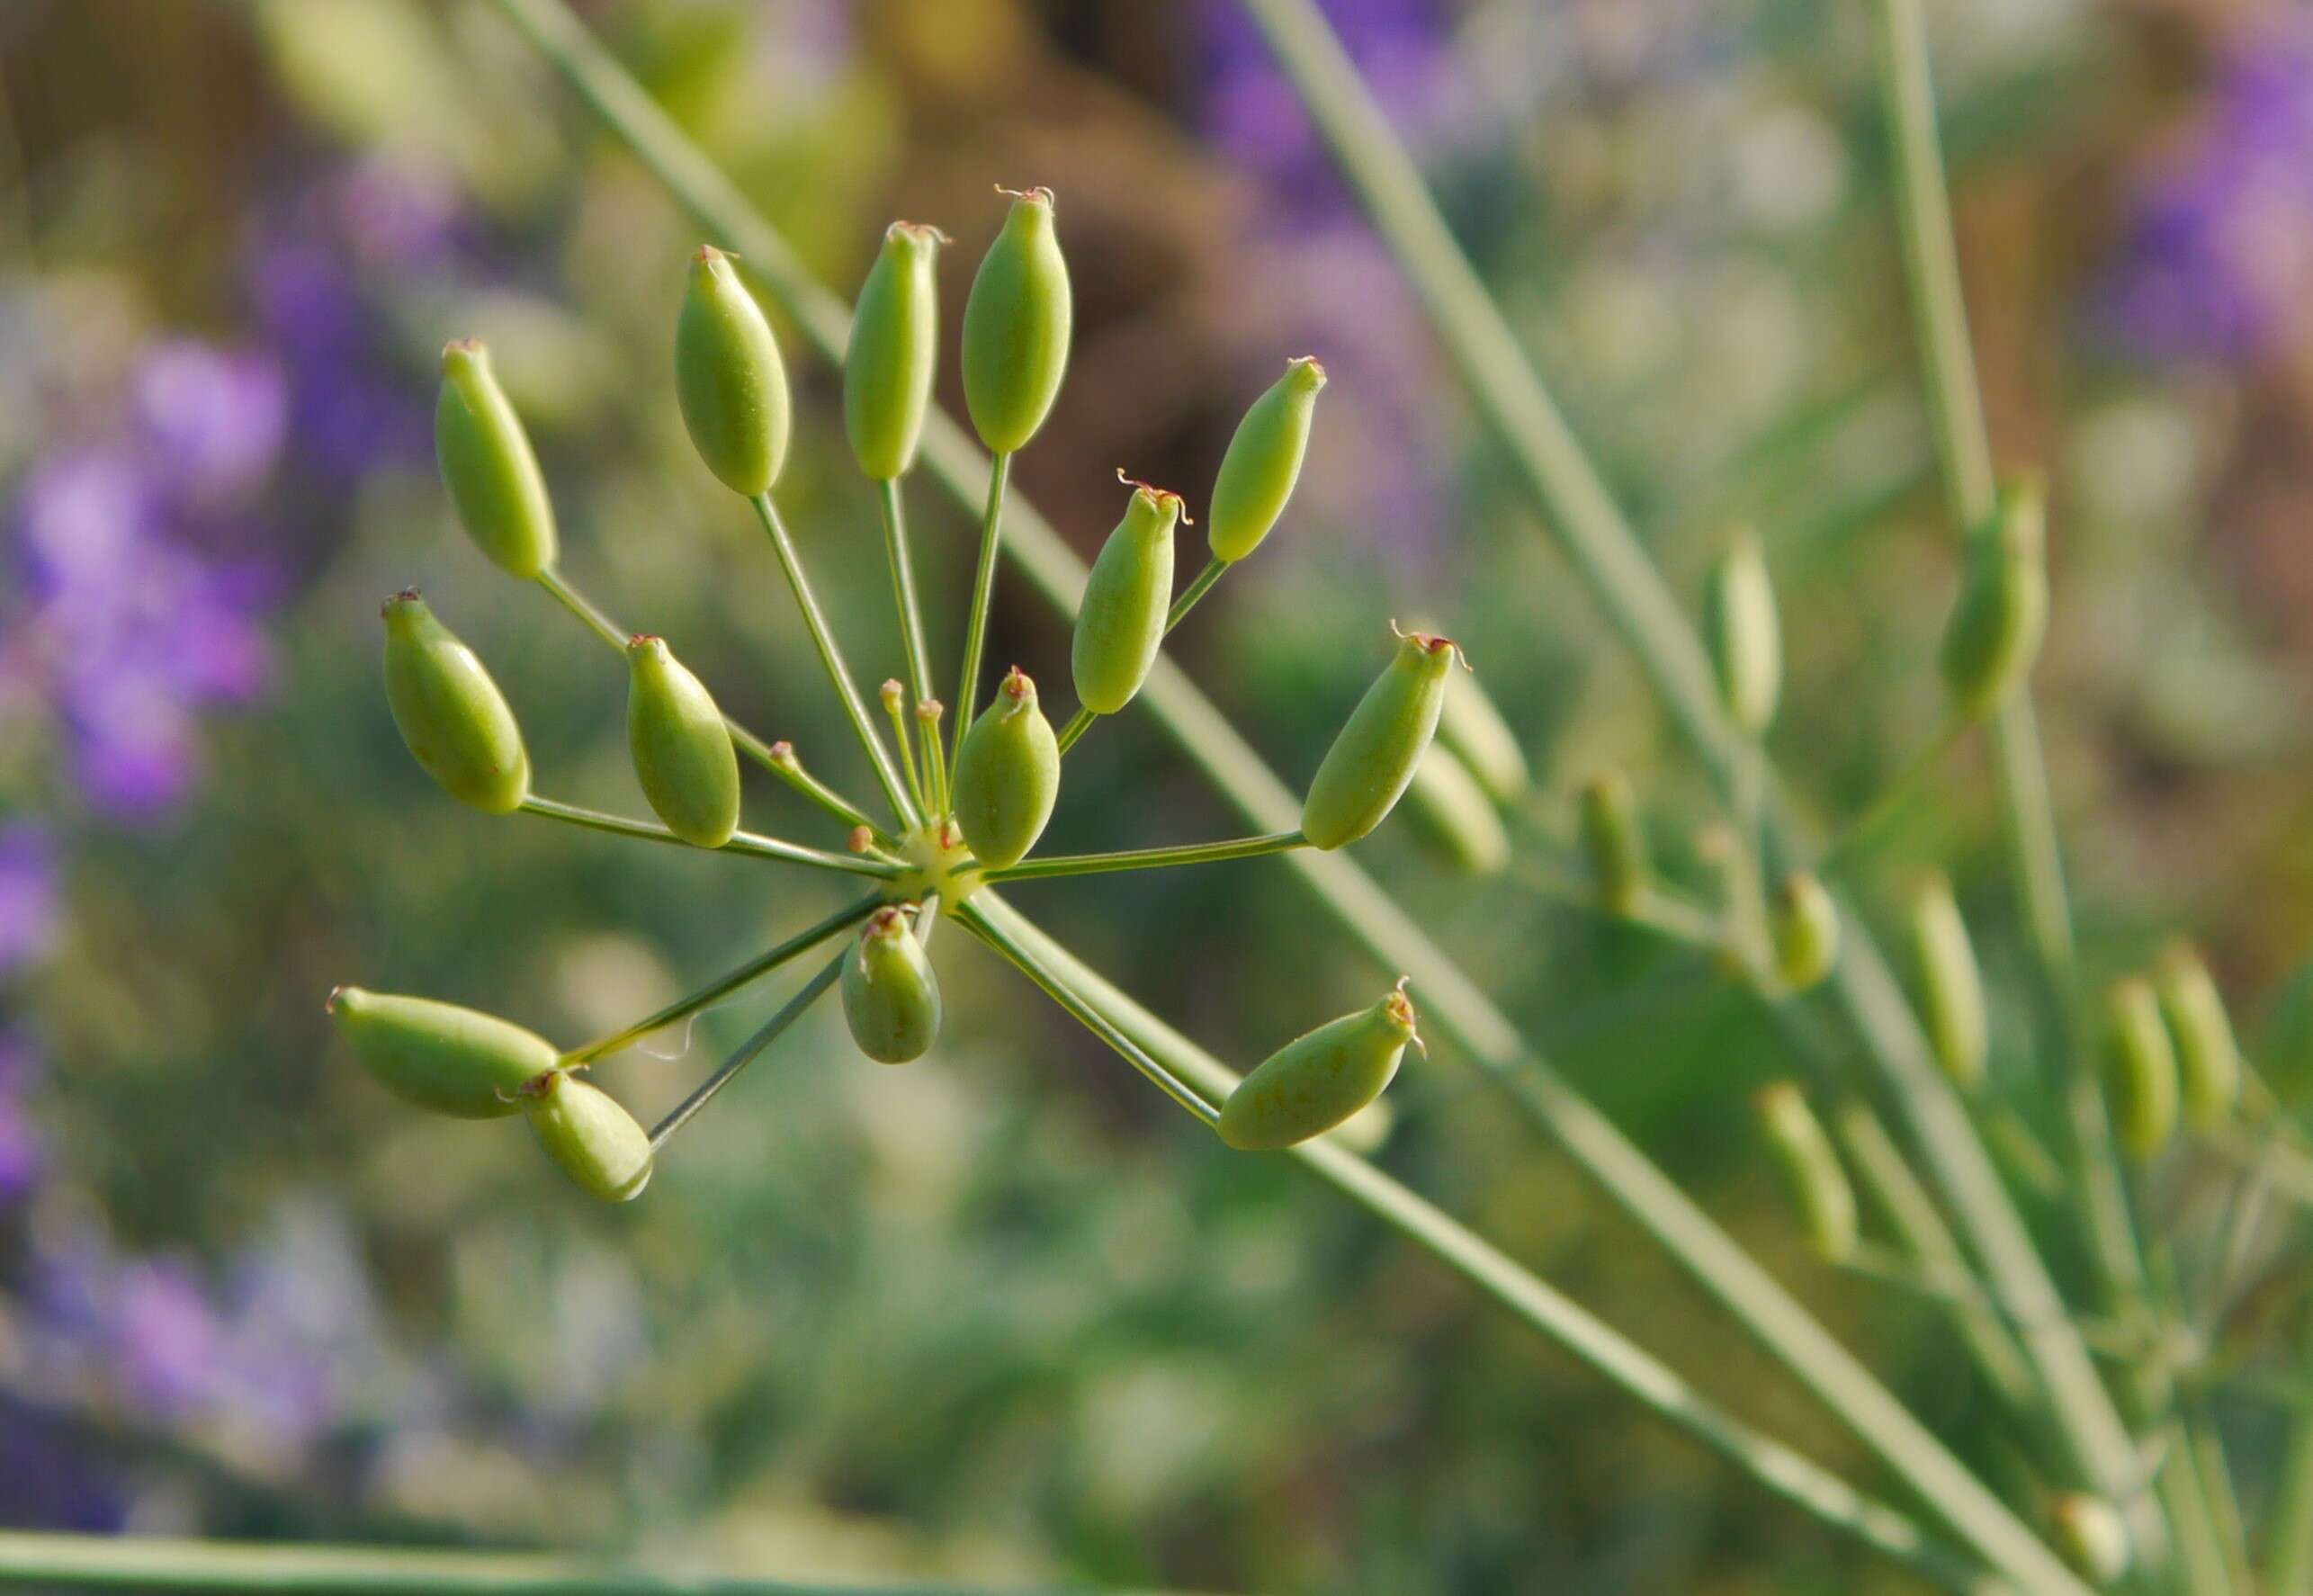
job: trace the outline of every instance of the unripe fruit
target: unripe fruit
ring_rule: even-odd
[[[1921,884],[1911,905],[1911,936],[1922,1000],[1922,1016],[1936,1062],[1957,1088],[1971,1090],[1982,1079],[1987,1050],[1988,1032],[1985,991],[1969,936],[1947,880],[1938,874]]]
[[[522,1106],[541,1144],[577,1187],[605,1201],[625,1202],[640,1195],[651,1177],[654,1153],[647,1132],[625,1109],[605,1093],[578,1078],[560,1071],[538,1080],[526,1090]]]
[[[2044,551],[2044,505],[2036,485],[2004,489],[1995,517],[1969,533],[1960,590],[1944,635],[1941,665],[1956,711],[1971,719],[1989,714],[2030,669],[2042,641],[2049,601]]]
[[[1772,586],[1759,543],[1747,531],[1734,535],[1711,569],[1706,586],[1704,634],[1729,719],[1744,733],[1756,738],[1771,723],[1780,699],[1781,660],[1779,619]]]
[[[553,511],[542,473],[519,417],[496,380],[485,345],[474,339],[447,344],[442,354],[442,381],[435,418],[438,468],[461,524],[488,559],[518,578],[533,578],[555,563],[557,539]]]
[[[840,982],[844,1011],[854,1041],[869,1058],[888,1064],[908,1063],[928,1051],[939,1033],[943,1000],[928,958],[910,927],[906,910],[895,906],[877,910],[847,954]]]
[[[791,433],[791,402],[784,363],[768,320],[732,264],[736,257],[704,245],[694,260],[676,332],[675,360],[677,398],[691,439],[710,471],[731,489],[750,498],[769,491],[780,473]]]
[[[396,1095],[437,1112],[462,1118],[489,1118],[513,1115],[521,1105],[517,1096],[529,1082],[557,1068],[560,1054],[549,1042],[524,1028],[480,1011],[423,998],[374,993],[354,987],[340,987],[331,992],[326,1008],[354,1054],[375,1079]]]
[[[1494,803],[1507,807],[1522,799],[1530,784],[1530,771],[1519,739],[1472,672],[1452,677],[1442,705],[1437,739],[1457,755]]]
[[[1048,415],[1064,376],[1071,330],[1072,301],[1067,267],[1056,238],[1051,191],[1040,188],[1014,193],[1005,225],[978,268],[968,299],[963,324],[962,363],[967,408],[982,442],[995,454],[1018,452],[1033,437]]]
[[[994,870],[1017,863],[1031,850],[1048,821],[1056,801],[1060,777],[1060,758],[1055,735],[1041,710],[1034,682],[1016,667],[1007,674],[992,701],[964,735],[951,782],[954,808],[965,841],[981,864]]]
[[[1836,907],[1822,883],[1812,874],[1801,872],[1787,876],[1780,886],[1771,910],[1770,926],[1778,974],[1789,991],[1804,991],[1824,980],[1837,964],[1841,928]]]
[[[1580,847],[1588,862],[1601,906],[1614,915],[1628,916],[1636,910],[1645,892],[1650,872],[1645,839],[1634,794],[1627,778],[1619,770],[1609,770],[1591,778],[1579,795],[1577,825]]]
[[[2173,1039],[2185,1117],[2194,1128],[2207,1130],[2220,1124],[2231,1114],[2240,1089],[2242,1064],[2237,1040],[2222,999],[2201,958],[2191,946],[2179,941],[2165,952],[2155,973],[2159,1002]]]
[[[1310,433],[1315,399],[1327,381],[1322,366],[1312,356],[1289,360],[1285,374],[1254,402],[1236,428],[1217,473],[1209,507],[1208,545],[1215,559],[1232,563],[1249,556],[1267,536],[1282,514],[1301,473]]]
[[[1179,496],[1136,482],[1125,512],[1092,565],[1076,618],[1071,656],[1074,686],[1083,707],[1101,715],[1118,713],[1135,696],[1153,665],[1163,640],[1174,573],[1174,529],[1182,510]]]
[[[903,475],[913,462],[929,400],[937,357],[938,310],[935,270],[938,246],[946,240],[936,228],[896,221],[890,228],[856,301],[844,363],[845,419],[850,443],[862,471],[873,480],[889,480]]]
[[[530,766],[517,721],[477,655],[436,620],[416,589],[407,589],[387,600],[381,610],[386,624],[385,683],[391,714],[414,758],[453,796],[489,812],[504,814],[518,807],[528,795]]]
[[[735,751],[725,722],[708,691],[657,636],[636,635],[626,645],[630,667],[628,731],[633,767],[652,810],[676,836],[695,847],[721,847],[736,831],[740,810],[740,774]]]
[[[1472,876],[1496,874],[1509,862],[1510,840],[1499,814],[1466,766],[1441,740],[1432,745],[1419,763],[1403,798],[1405,809],[1428,844],[1455,867]]]
[[[1841,1261],[1852,1254],[1858,1240],[1857,1209],[1851,1186],[1833,1146],[1798,1085],[1783,1080],[1760,1089],[1753,1100],[1760,1126],[1780,1166],[1813,1248],[1827,1261]]]
[[[2177,1107],[2177,1062],[2150,982],[2133,976],[2115,983],[2107,993],[2106,1083],[2115,1134],[2123,1151],[2134,1159],[2147,1159],[2158,1151],[2174,1131]]]
[[[2077,1493],[2066,1493],[2057,1496],[2049,1508],[2054,1543],[2067,1563],[2091,1584],[2101,1587],[2114,1584],[2126,1573],[2131,1558],[2129,1538],[2121,1514],[2109,1502],[2102,1498]]]
[[[1422,632],[1403,633],[1392,659],[1357,705],[1324,758],[1309,787],[1303,811],[1302,830],[1314,847],[1332,850],[1367,835],[1385,819],[1410,782],[1434,734],[1440,713],[1448,674],[1461,656],[1451,640]]]
[[[1267,1059],[1240,1082],[1224,1103],[1216,1128],[1224,1143],[1243,1151],[1263,1151],[1287,1147],[1332,1130],[1376,1100],[1394,1077],[1408,1043],[1418,1044],[1415,1010],[1401,984],[1369,1009],[1336,1019],[1300,1036]]]

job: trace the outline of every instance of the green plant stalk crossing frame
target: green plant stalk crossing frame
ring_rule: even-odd
[[[2086,1588],[1847,1350],[1612,1125],[1524,1044],[1509,1020],[1352,861],[1306,849],[1286,856],[1354,939],[1387,969],[1412,976],[1434,1028],[1454,1038],[1485,1075],[1555,1136],[1577,1161],[1986,1562],[2020,1576],[2035,1591],[2081,1592]],[[749,268],[827,359],[838,360],[848,333],[844,303],[811,278],[778,234],[559,0],[497,0],[499,7],[686,211],[738,245]],[[1161,657],[1140,696],[1157,722],[1249,823],[1270,830],[1298,825],[1299,802],[1178,667]],[[1086,568],[1025,501],[1013,502],[1002,546],[1051,604],[1072,615]],[[953,419],[937,409],[927,419],[921,458],[934,475],[967,507],[983,503],[990,485],[990,462]],[[1702,734],[1717,746],[1722,732],[1701,651],[1633,544],[1626,552],[1668,613],[1674,659],[1684,660]],[[1919,1069],[1933,1075],[1923,1042],[1882,967],[1879,1002],[1894,1001]]]

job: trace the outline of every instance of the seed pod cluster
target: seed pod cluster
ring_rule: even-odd
[[[1853,1254],[1860,1230],[1853,1190],[1833,1147],[1798,1085],[1783,1080],[1761,1089],[1753,1099],[1759,1125],[1782,1172],[1813,1248],[1827,1261],[1841,1261]]]
[[[1760,544],[1746,530],[1734,533],[1711,569],[1706,587],[1704,634],[1727,714],[1740,731],[1753,738],[1762,733],[1775,716],[1781,684],[1781,647],[1775,596]]]
[[[731,490],[751,498],[769,491],[780,475],[789,441],[792,406],[784,363],[767,318],[736,271],[733,256],[704,245],[695,258],[677,323],[674,353],[677,402],[695,447],[712,472]]]
[[[1319,767],[1304,800],[1302,831],[1320,849],[1336,849],[1368,834],[1385,819],[1409,785],[1434,734],[1442,708],[1448,676],[1461,656],[1452,640],[1422,632],[1402,633],[1394,657],[1356,707]]]
[[[1224,456],[1213,490],[1208,516],[1207,542],[1215,560],[1233,563],[1250,556],[1278,521],[1298,480],[1309,441],[1315,399],[1328,380],[1321,363],[1306,355],[1289,361],[1285,373],[1256,400],[1241,421]]]
[[[967,300],[962,332],[962,368],[967,410],[985,446],[998,455],[1016,453],[1035,435],[1051,411],[1065,373],[1072,326],[1072,293],[1066,265],[1056,238],[1052,191],[1039,188],[1015,194],[1002,230],[982,260]]]
[[[1635,796],[1626,776],[1617,769],[1593,776],[1582,788],[1578,801],[1577,828],[1580,847],[1589,865],[1600,904],[1611,914],[1627,916],[1635,911],[1645,892],[1651,871]]]
[[[1986,1004],[1979,966],[1965,924],[1947,879],[1939,874],[1923,880],[1911,900],[1910,926],[1912,951],[1922,1001],[1922,1017],[1935,1061],[1953,1084],[1963,1090],[1972,1090],[1983,1078],[1988,1043]]]
[[[965,840],[981,864],[1000,869],[1025,858],[1048,823],[1057,798],[1061,766],[1056,737],[1041,709],[1034,682],[1015,666],[1001,682],[995,696],[964,737],[953,777],[954,808]]]
[[[1275,1150],[1296,1144],[1338,1127],[1377,1099],[1394,1078],[1408,1044],[1419,1045],[1415,1011],[1402,982],[1370,1008],[1334,1020],[1300,1036],[1265,1060],[1240,1082],[1224,1102],[1216,1130],[1227,1145],[1244,1151]]]
[[[2114,983],[2107,992],[2106,1085],[2115,1134],[2124,1152],[2141,1161],[2157,1152],[2172,1134],[2176,1118],[2178,1090],[2177,1062],[2152,983],[2139,977],[2129,977]]]
[[[1841,928],[1836,906],[1818,877],[1802,871],[1787,876],[1778,888],[1770,913],[1770,928],[1778,976],[1789,991],[1805,991],[1821,982],[1837,964]]]
[[[846,431],[861,471],[873,480],[891,480],[903,475],[913,462],[928,406],[937,358],[938,311],[935,271],[938,247],[946,241],[937,229],[906,222],[892,222],[857,299],[843,364]]]
[[[1078,697],[1085,708],[1099,714],[1114,714],[1129,704],[1146,679],[1162,643],[1174,574],[1174,530],[1181,514],[1181,499],[1175,494],[1135,482],[1124,516],[1107,541],[1090,569],[1076,619],[1071,649],[1072,675]]]
[[[2004,489],[1995,516],[1968,536],[1960,590],[1944,634],[1941,665],[1955,711],[1976,720],[1991,713],[2031,667],[2045,632],[2049,599],[2045,563],[2045,504],[2036,484],[2023,484]]]
[[[414,587],[390,597],[381,608],[386,628],[384,663],[386,692],[392,718],[416,761],[451,795],[489,813],[510,813],[529,795],[530,763],[518,724],[500,691],[476,654],[437,620]]]
[[[676,836],[697,847],[713,848],[727,843],[737,829],[740,806],[740,776],[735,750],[723,718],[705,686],[675,658],[663,639],[641,634],[630,640],[629,742],[633,766],[651,808]]]
[[[557,553],[557,534],[551,505],[543,476],[523,425],[496,378],[486,347],[477,340],[458,340],[445,346],[441,358],[442,380],[435,418],[438,469],[462,525],[488,559],[518,578],[532,579],[553,565]]]
[[[2179,941],[2165,950],[2156,969],[2155,981],[2160,1006],[2173,1041],[2185,1119],[2194,1129],[2210,1130],[2222,1124],[2231,1114],[2239,1093],[2244,1068],[2235,1034],[2222,999],[2203,962],[2191,945]]]
[[[911,1062],[928,1052],[938,1035],[943,1012],[939,989],[927,955],[910,928],[907,910],[895,905],[876,910],[847,952],[840,981],[842,1002],[849,1030],[863,1053],[874,1061],[892,1065]]]

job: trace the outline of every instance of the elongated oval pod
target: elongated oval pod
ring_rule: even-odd
[[[1402,633],[1392,659],[1353,711],[1319,767],[1304,801],[1301,829],[1312,844],[1322,849],[1338,848],[1367,835],[1385,819],[1405,790],[1433,737],[1442,708],[1448,674],[1461,656],[1450,639],[1419,632]]]
[[[1152,667],[1163,640],[1174,573],[1174,530],[1182,511],[1179,496],[1135,482],[1124,516],[1105,543],[1089,573],[1076,619],[1071,652],[1072,677],[1080,703],[1098,714],[1113,714],[1123,709],[1137,693]]]
[[[1778,611],[1771,579],[1758,540],[1746,530],[1733,534],[1711,569],[1706,585],[1703,632],[1729,719],[1744,733],[1756,738],[1774,720],[1781,683],[1781,652]]]
[[[1754,1108],[1762,1133],[1782,1172],[1810,1242],[1817,1254],[1836,1263],[1852,1255],[1858,1240],[1857,1207],[1851,1186],[1833,1145],[1799,1088],[1794,1082],[1780,1081],[1760,1089],[1754,1098]]]
[[[1251,405],[1235,430],[1217,473],[1209,507],[1208,545],[1215,559],[1233,563],[1249,556],[1269,534],[1284,511],[1302,471],[1311,431],[1315,399],[1328,378],[1315,357],[1301,356],[1288,362],[1285,373]]]
[[[1461,761],[1494,803],[1508,807],[1521,800],[1531,783],[1530,769],[1518,738],[1474,673],[1465,672],[1451,677],[1442,705],[1437,736]]]
[[[490,813],[506,813],[516,809],[528,795],[530,765],[517,721],[478,656],[437,620],[414,587],[390,597],[381,607],[387,631],[384,663],[387,696],[393,719],[414,758],[452,796]]]
[[[2043,639],[2049,601],[2046,567],[2044,502],[2037,484],[2021,484],[2004,489],[1996,516],[1969,534],[1960,588],[1942,641],[1941,668],[1955,710],[1971,719],[1990,713],[2031,668]]]
[[[1064,377],[1071,333],[1072,299],[1067,267],[1056,237],[1052,191],[1039,187],[1022,193],[1005,191],[1013,201],[1003,228],[982,261],[967,300],[962,335],[963,377],[968,412],[984,444],[997,455],[1016,453],[1034,436],[1048,415]]]
[[[1601,906],[1613,915],[1628,916],[1636,910],[1645,891],[1651,872],[1645,838],[1634,794],[1627,779],[1619,770],[1608,770],[1591,777],[1582,788],[1578,801],[1577,829],[1581,850],[1586,858]]]
[[[2126,1572],[2131,1560],[2129,1536],[2120,1513],[2105,1499],[2080,1493],[2059,1493],[2049,1505],[2053,1544],[2069,1565],[2090,1584],[2101,1587],[2115,1584]]]
[[[1837,964],[1840,942],[1840,923],[1836,907],[1820,880],[1811,873],[1800,872],[1786,876],[1778,888],[1770,912],[1770,928],[1778,975],[1787,989],[1795,992],[1808,990],[1824,979]]]
[[[480,1011],[426,998],[375,993],[347,985],[332,991],[326,1008],[358,1059],[381,1085],[401,1098],[440,1113],[462,1118],[490,1118],[513,1115],[522,1105],[519,1094],[529,1082],[557,1068],[560,1054],[549,1042],[527,1029]]]
[[[663,638],[637,634],[626,645],[630,668],[628,732],[633,767],[652,810],[677,838],[700,847],[719,848],[737,829],[740,807],[740,775],[735,750],[723,717],[705,686],[673,656]]]
[[[2129,1156],[2142,1160],[2158,1152],[2174,1129],[2178,1092],[2176,1058],[2151,983],[2138,976],[2116,982],[2107,992],[2106,1085],[2116,1138]]]
[[[692,265],[676,334],[675,358],[677,397],[691,440],[711,471],[731,489],[750,498],[769,491],[780,475],[791,433],[791,399],[784,363],[767,318],[733,265],[735,256],[702,245]]]
[[[2223,1000],[2201,957],[2188,943],[2172,943],[2159,960],[2155,977],[2160,1005],[2173,1040],[2185,1120],[2196,1129],[2211,1129],[2229,1117],[2238,1096],[2243,1071],[2237,1043]]]
[[[521,420],[496,379],[486,347],[479,340],[457,340],[446,345],[441,358],[442,381],[435,414],[435,444],[439,471],[462,525],[488,559],[518,578],[533,579],[555,562],[557,536],[552,507],[543,476]]]
[[[1922,1018],[1936,1062],[1956,1087],[1971,1091],[1982,1080],[1988,1047],[1987,1011],[1982,977],[1968,933],[1947,878],[1937,873],[1925,879],[1915,891],[1910,907],[1911,943],[1922,1001]]]
[[[853,1039],[867,1057],[885,1064],[904,1064],[923,1055],[936,1041],[942,1020],[942,1000],[930,962],[910,928],[906,910],[893,905],[875,911],[847,952],[840,981],[843,1008]]]
[[[1434,743],[1419,762],[1403,800],[1408,817],[1413,820],[1425,844],[1463,874],[1483,877],[1499,873],[1508,862],[1511,842],[1499,813],[1468,767],[1440,741]]]
[[[848,437],[859,467],[872,480],[890,480],[903,475],[913,463],[930,397],[937,357],[938,310],[935,270],[938,247],[946,240],[937,228],[900,221],[892,224],[857,299],[844,362],[845,417]]]
[[[1378,1098],[1394,1078],[1408,1043],[1418,1045],[1415,1011],[1403,982],[1369,1009],[1337,1019],[1304,1034],[1266,1059],[1237,1085],[1224,1103],[1216,1128],[1224,1143],[1242,1151],[1266,1151],[1291,1146],[1338,1127]]]
[[[965,841],[982,865],[994,870],[1019,862],[1034,846],[1051,817],[1060,783],[1060,759],[1055,735],[1041,709],[1034,682],[1015,666],[1006,676],[991,703],[964,735],[952,780],[954,808]]]
[[[654,1155],[647,1131],[622,1107],[604,1091],[576,1077],[559,1071],[536,1080],[526,1090],[522,1104],[539,1143],[575,1185],[590,1195],[612,1202],[628,1202],[641,1193],[651,1176]]]

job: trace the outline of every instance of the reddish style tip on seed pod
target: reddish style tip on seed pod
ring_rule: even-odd
[[[910,925],[908,909],[896,905],[876,910],[847,952],[839,984],[847,1027],[862,1052],[876,1062],[891,1064],[910,1063],[928,1052],[937,1036],[943,1015],[939,988],[928,958]]]
[[[1163,639],[1174,575],[1174,529],[1182,514],[1179,495],[1134,482],[1125,515],[1106,542],[1090,570],[1076,619],[1071,652],[1073,680],[1080,703],[1098,714],[1114,714],[1132,702],[1152,668]]]

